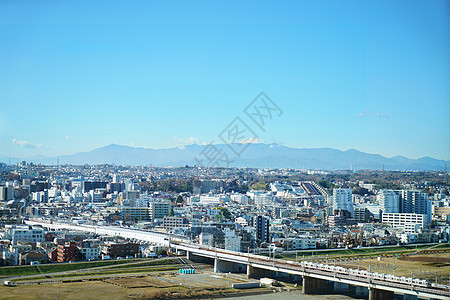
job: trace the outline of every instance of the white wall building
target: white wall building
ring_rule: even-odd
[[[34,228],[30,226],[26,226],[22,225],[14,226],[6,225],[7,230],[6,231],[3,238],[11,240],[12,244],[16,245],[18,241],[22,240],[25,241],[37,243],[38,242],[43,242],[45,239],[45,233],[44,229],[40,228]]]
[[[352,190],[350,189],[337,188],[333,189],[332,201],[333,209],[334,211],[339,210],[346,210],[351,213],[352,218],[354,215],[354,211],[352,197]]]
[[[273,194],[269,192],[258,190],[252,190],[246,193],[251,198],[255,205],[269,205],[273,202],[274,198]]]
[[[84,259],[87,260],[95,260],[99,258],[100,254],[100,248],[98,247],[88,247],[86,248],[81,248],[81,252],[84,256]]]
[[[247,205],[251,204],[251,200],[247,195],[241,194],[231,194],[230,196],[231,200],[238,203],[242,205]]]
[[[225,230],[225,249],[228,250],[240,252],[241,248],[241,237],[236,235],[234,230],[231,230],[227,228]]]
[[[422,214],[404,213],[386,213],[382,215],[382,222],[388,224],[392,225],[393,228],[400,228],[404,229],[405,233],[415,233],[419,230],[424,228],[426,216]]]
[[[229,202],[230,200],[229,196],[225,194],[215,194],[213,195],[202,195],[201,194],[199,203],[203,205],[220,205],[220,204],[225,202]]]
[[[386,189],[380,191],[377,196],[378,204],[379,202],[380,210],[384,213],[400,213],[399,209],[400,205],[399,200],[399,195],[397,194],[392,190],[386,190]]]
[[[199,244],[202,245],[208,246],[212,247],[213,246],[213,242],[214,240],[213,235],[208,233],[204,233],[202,232],[199,236]]]

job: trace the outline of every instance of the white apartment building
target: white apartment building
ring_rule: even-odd
[[[241,248],[241,237],[236,235],[234,230],[231,230],[227,228],[226,230],[225,228],[225,249],[228,250],[240,252]]]
[[[231,194],[230,196],[231,200],[240,203],[242,205],[249,205],[251,202],[250,198],[246,195],[242,194]]]
[[[354,214],[354,210],[352,196],[352,189],[336,188],[334,189],[333,190],[332,201],[333,209],[334,211],[339,210],[345,210],[349,212],[353,218]]]
[[[100,254],[100,248],[98,247],[89,247],[87,248],[81,248],[81,252],[84,256],[84,259],[87,260],[95,260],[99,258]]]
[[[274,197],[272,193],[270,192],[263,191],[259,190],[252,190],[248,192],[247,193],[247,194],[252,200],[255,205],[269,205],[273,203]]]
[[[314,238],[306,236],[301,236],[303,237],[289,238],[284,239],[284,244],[285,250],[291,250],[310,249],[314,249],[318,246],[316,246],[316,241]]]
[[[225,194],[216,194],[214,195],[202,195],[201,194],[199,203],[203,205],[219,205],[224,202],[229,202],[230,200],[229,196]]]
[[[406,213],[383,213],[382,216],[382,223],[390,224],[394,228],[400,228],[404,229],[405,233],[416,233],[419,229],[423,229],[425,224],[425,220],[426,216],[422,214]]]
[[[47,189],[41,192],[33,192],[32,195],[32,201],[42,203],[48,203],[49,194]]]
[[[239,224],[243,227],[244,227],[248,226],[248,222],[247,219],[246,219],[242,217],[239,217],[235,219],[235,223]]]
[[[377,196],[377,200],[379,204],[380,208],[380,210],[384,213],[399,213],[400,204],[399,199],[399,195],[397,194],[392,190],[381,190],[378,194]]]
[[[151,220],[157,219],[161,219],[165,216],[168,216],[170,213],[171,206],[170,202],[152,202],[150,203],[149,204],[149,213]]]
[[[102,202],[102,192],[98,191],[91,190],[89,193],[90,197],[91,203],[98,203]]]
[[[16,245],[18,241],[22,240],[25,241],[37,243],[38,242],[44,242],[45,238],[45,233],[44,229],[40,228],[34,228],[30,226],[19,225],[15,226],[6,225],[7,230],[2,238],[11,240],[13,245]]]

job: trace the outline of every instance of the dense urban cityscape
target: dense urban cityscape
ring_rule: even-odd
[[[448,172],[336,171],[204,168],[200,167],[160,168],[149,166],[119,166],[109,165],[89,166],[55,165],[51,166],[35,165],[24,161],[17,165],[1,165],[1,182],[0,191],[2,232],[2,265],[28,264],[33,261],[44,262],[60,262],[125,257],[143,257],[157,254],[152,246],[128,243],[129,249],[120,255],[113,248],[124,244],[118,241],[103,241],[97,237],[66,231],[47,231],[42,228],[24,225],[24,220],[36,220],[85,225],[120,226],[183,236],[195,243],[235,251],[256,253],[268,249],[283,251],[306,249],[345,248],[418,243],[448,242],[450,231],[450,204]]]

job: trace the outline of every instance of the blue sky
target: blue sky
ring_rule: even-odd
[[[112,143],[141,147],[164,148],[193,143],[219,142],[218,134],[237,116],[245,118],[243,110],[262,90],[284,111],[282,116],[271,121],[265,132],[254,130],[266,142],[301,148],[328,147],[344,150],[352,149],[389,156],[402,155],[412,158],[427,156],[450,160],[450,75],[450,9],[448,0],[398,1],[164,1],[0,1],[0,154],[16,157],[39,155],[49,156],[87,151]]]

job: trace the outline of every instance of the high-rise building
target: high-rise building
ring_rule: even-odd
[[[350,216],[353,217],[354,213],[353,203],[352,198],[352,190],[350,189],[337,188],[333,189],[332,202],[332,204],[334,213],[336,213],[339,211],[345,211],[349,212]]]
[[[269,218],[265,216],[260,215],[252,218],[252,225],[255,229],[255,239],[258,244],[259,244],[263,242],[268,242],[270,241],[269,228]]]
[[[120,183],[122,180],[121,176],[117,174],[114,174],[113,177],[113,181],[111,182],[116,183]]]
[[[14,187],[11,185],[7,186],[0,186],[0,201],[9,201],[14,199]]]
[[[400,206],[400,213],[410,213],[421,214],[425,215],[425,222],[430,224],[431,220],[431,203],[428,199],[428,194],[422,192],[418,190],[398,190],[394,191],[399,195],[400,203],[399,208]]]
[[[377,196],[378,204],[379,202],[380,210],[384,213],[399,213],[400,208],[399,195],[394,192],[393,190],[389,190],[385,189],[380,191]]]
[[[364,223],[368,223],[372,221],[373,218],[372,215],[369,210],[365,207],[356,207],[354,210],[354,217],[355,221]]]

